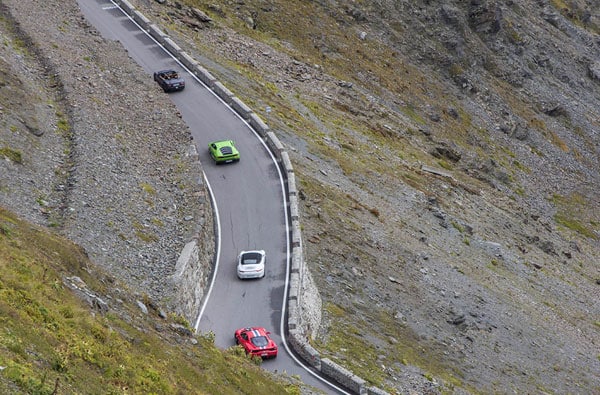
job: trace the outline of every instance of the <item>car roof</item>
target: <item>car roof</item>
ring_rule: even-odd
[[[211,145],[214,144],[218,146],[230,145],[234,145],[233,141],[231,140],[217,140],[219,141],[214,141],[210,143]]]
[[[267,336],[267,332],[265,328],[261,327],[253,327],[249,328],[244,328],[242,332],[246,332],[249,336],[248,337],[250,338],[258,336]]]
[[[254,337],[263,336],[268,337],[267,335],[267,331],[265,328],[261,327],[253,327],[255,328],[250,328],[250,330],[245,332],[249,333],[248,334],[248,339],[252,339]]]

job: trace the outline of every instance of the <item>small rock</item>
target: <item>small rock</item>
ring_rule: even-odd
[[[457,313],[453,313],[448,321],[450,323],[454,325],[459,325],[464,323],[466,319],[464,313],[459,312]]]
[[[80,277],[76,276],[71,276],[73,277],[67,277],[67,280],[74,286],[80,289],[84,289],[88,286],[86,284]]]
[[[178,324],[172,323],[170,326],[172,330],[173,330],[177,333],[184,336],[192,336],[192,333],[190,329],[180,324]]]
[[[196,8],[192,8],[191,10],[191,14],[197,19],[201,22],[205,23],[212,22],[212,19],[206,14],[202,11]]]
[[[142,302],[138,300],[136,300],[136,302],[138,306],[143,313],[147,315],[148,314],[148,310],[145,304]]]
[[[452,118],[457,119],[459,118],[459,114],[457,110],[454,108],[448,108],[447,110],[448,116],[449,114]]]
[[[422,127],[418,129],[423,135],[427,136],[431,136],[431,134],[432,134],[430,129],[429,128]]]
[[[597,82],[600,82],[600,61],[598,61],[591,63],[588,67],[588,73],[591,79]]]
[[[552,117],[567,116],[568,114],[567,110],[561,104],[557,104],[543,109],[544,113]]]
[[[91,304],[93,308],[101,312],[102,313],[106,313],[108,310],[108,305],[105,301],[100,298],[96,296],[92,296],[91,300]]]

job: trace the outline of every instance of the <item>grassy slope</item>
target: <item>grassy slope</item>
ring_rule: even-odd
[[[21,393],[44,394],[97,393],[183,394],[202,393],[214,394],[257,393],[283,394],[300,392],[296,386],[282,383],[271,377],[252,362],[237,348],[221,351],[215,348],[210,337],[197,338],[198,343],[182,342],[182,337],[175,335],[165,328],[178,320],[176,316],[160,322],[161,332],[156,332],[158,316],[152,312],[147,316],[142,316],[130,297],[122,293],[116,299],[110,296],[113,289],[123,289],[107,277],[95,271],[82,250],[67,240],[26,223],[5,210],[0,211],[0,394]],[[118,313],[111,308],[105,315],[94,310],[65,285],[63,279],[70,276],[79,276],[93,292],[114,307],[122,299]]]

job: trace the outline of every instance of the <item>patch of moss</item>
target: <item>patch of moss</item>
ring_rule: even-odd
[[[144,182],[140,183],[140,188],[145,192],[151,195],[156,195],[156,191],[153,186],[148,183]]]
[[[410,105],[403,107],[401,111],[416,123],[420,125],[424,125],[427,123],[423,117],[419,114],[414,106]]]
[[[462,234],[463,233],[465,232],[465,227],[455,221],[451,221],[451,225]]]
[[[443,168],[447,170],[452,170],[453,168],[452,164],[445,160],[441,159],[437,161],[438,165]]]
[[[140,240],[141,240],[147,243],[157,242],[158,240],[158,236],[154,234],[147,231],[137,230],[136,229],[135,234]]]
[[[531,169],[524,165],[522,163],[515,159],[512,163],[516,168],[526,173],[531,173]]]
[[[158,218],[152,218],[151,222],[155,225],[159,227],[163,227],[164,226],[164,222]]]
[[[460,64],[454,63],[450,65],[449,72],[449,73],[452,78],[455,78],[460,76],[464,73],[464,69],[463,68]]]

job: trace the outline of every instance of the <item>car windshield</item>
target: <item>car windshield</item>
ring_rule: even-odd
[[[242,263],[243,265],[247,265],[256,264],[260,262],[261,258],[261,254],[257,253],[247,253],[242,256]]]
[[[264,347],[268,345],[268,341],[266,337],[264,336],[256,336],[251,339],[251,343],[252,342],[254,346],[259,347]]]

